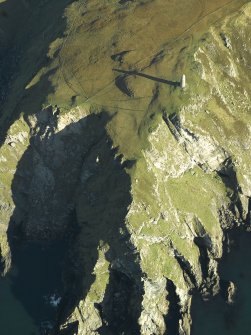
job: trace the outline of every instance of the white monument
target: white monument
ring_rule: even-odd
[[[181,78],[180,85],[181,88],[184,89],[186,85],[186,77],[184,73]]]

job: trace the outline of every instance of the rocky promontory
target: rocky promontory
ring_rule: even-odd
[[[51,334],[93,335],[97,334],[186,335],[193,334],[191,308],[195,295],[206,302],[221,294],[229,306],[235,305],[238,288],[233,281],[222,278],[219,267],[226,254],[231,250],[235,232],[250,230],[251,166],[250,162],[251,130],[251,57],[250,40],[251,6],[249,1],[191,1],[190,5],[183,1],[103,1],[41,1],[37,4],[31,0],[21,1],[0,1],[0,76],[0,131],[0,236],[1,270],[3,276],[8,276],[17,244],[33,242],[43,246],[61,241],[64,246],[61,277],[63,288]],[[185,72],[187,84],[183,90],[180,86],[180,78]],[[19,23],[20,29],[13,28]]]

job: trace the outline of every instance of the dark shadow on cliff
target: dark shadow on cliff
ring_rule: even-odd
[[[166,289],[168,293],[168,297],[169,305],[168,313],[165,317],[164,320],[165,320],[166,328],[165,335],[179,335],[179,323],[182,317],[180,306],[180,300],[176,291],[176,287],[172,281],[167,279]]]
[[[66,29],[66,20],[63,16],[65,9],[74,0],[56,0],[52,1],[36,0],[28,0],[24,1],[14,0],[7,0],[0,4],[0,122],[1,126],[0,141],[0,147],[6,136],[8,130],[15,120],[19,118],[21,111],[25,115],[34,114],[40,110],[42,103],[46,102],[46,97],[54,91],[49,82],[49,74],[43,77],[35,88],[27,89],[25,88],[39,70],[44,66],[48,66],[50,61],[47,55],[52,42],[63,36]],[[36,95],[33,94],[36,90]]]
[[[18,275],[12,280],[12,290],[38,326],[44,321],[54,321],[54,331],[50,334],[74,334],[78,326],[76,322],[59,331],[59,325],[63,323],[86,296],[95,279],[93,271],[98,258],[98,249],[107,244],[106,258],[110,263],[110,275],[103,302],[96,305],[103,322],[99,334],[140,334],[138,320],[140,315],[143,292],[141,281],[142,276],[137,253],[130,241],[130,235],[124,223],[127,212],[132,199],[130,194],[131,186],[130,178],[125,169],[130,162],[121,162],[122,156],[117,157],[117,150],[112,148],[112,143],[104,128],[109,120],[107,113],[93,114],[67,126],[55,134],[57,126],[59,110],[50,108],[37,114],[37,126],[34,130],[29,146],[19,163],[12,185],[13,198],[16,206],[10,222],[8,233],[13,263],[18,268]],[[49,305],[45,308],[42,296],[55,293],[63,297],[56,314]],[[29,249],[33,256],[20,257],[20,251],[24,244]],[[43,320],[39,313],[42,309]],[[28,241],[33,241],[32,246]],[[29,286],[34,292],[29,291]]]

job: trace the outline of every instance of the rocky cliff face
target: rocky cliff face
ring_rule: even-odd
[[[44,33],[44,43],[36,47],[28,40],[24,48],[18,51],[19,62],[6,70],[16,73],[2,92],[2,145],[0,151],[0,245],[3,274],[10,268],[12,247],[16,240],[49,241],[64,239],[68,248],[63,273],[64,295],[58,310],[58,318],[54,332],[65,334],[126,334],[159,335],[190,334],[192,320],[189,312],[194,294],[200,294],[205,301],[222,290],[218,268],[219,262],[228,246],[228,231],[240,228],[250,229],[251,170],[250,164],[251,126],[250,112],[251,82],[250,26],[251,20],[251,7],[248,3],[219,21],[216,16],[230,9],[223,2],[219,14],[206,3],[195,16],[192,26],[171,29],[168,36],[162,35],[155,42],[154,52],[143,56],[142,46],[149,41],[151,30],[142,33],[137,25],[137,37],[132,36],[131,18],[144,22],[146,13],[159,14],[167,4],[157,1],[122,1],[100,5],[95,2],[73,2],[65,11],[65,22],[57,36],[51,35],[51,31],[55,32],[53,22]],[[187,75],[187,87],[182,91],[177,83],[182,71]],[[29,72],[22,61],[38,61]],[[32,10],[33,2],[24,1],[27,10]],[[46,2],[40,6],[45,12],[51,5]],[[41,50],[47,50],[46,60],[41,57]],[[11,51],[6,37],[5,49]],[[121,31],[117,30],[118,19],[121,23]],[[135,49],[135,41],[141,43]]]

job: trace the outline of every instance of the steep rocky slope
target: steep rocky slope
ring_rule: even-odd
[[[161,335],[190,334],[192,321],[190,311],[193,295],[198,293],[206,300],[223,290],[218,270],[219,262],[228,246],[228,232],[239,228],[250,229],[251,170],[250,166],[251,122],[250,116],[251,76],[250,34],[251,6],[247,1],[194,1],[182,10],[183,1],[149,1],[86,1],[40,2],[39,9],[32,0],[20,2],[24,14],[18,20],[29,20],[18,33],[13,35],[7,23],[2,23],[0,32],[8,31],[2,46],[1,61],[1,113],[2,145],[0,151],[0,240],[3,274],[11,267],[12,249],[17,241],[52,241],[64,239],[67,250],[63,271],[64,295],[59,307],[54,332],[65,334],[124,334]],[[11,20],[13,0],[1,3],[3,18]],[[39,17],[41,21],[39,30],[22,42],[29,28],[37,23]],[[187,87],[182,91],[179,86],[179,78],[184,71],[187,77]],[[42,12],[57,13],[57,18],[44,20],[40,17]],[[14,60],[8,60],[7,54],[15,54]],[[18,50],[13,51],[13,39]]]

